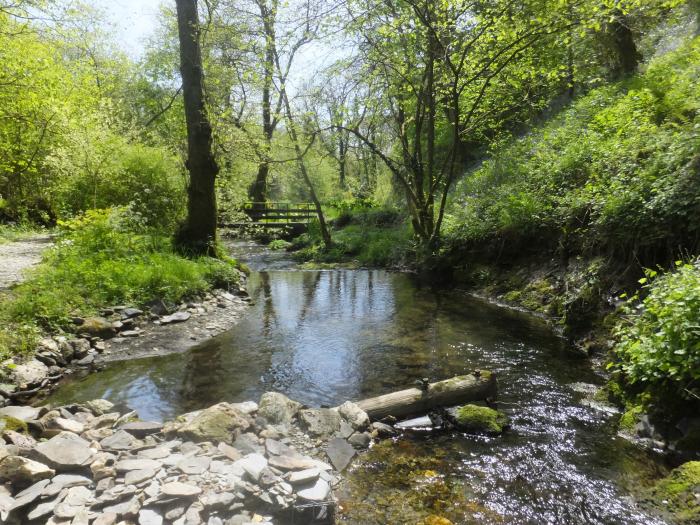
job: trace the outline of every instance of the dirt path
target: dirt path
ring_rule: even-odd
[[[51,237],[47,235],[42,235],[0,245],[0,289],[7,288],[23,279],[24,270],[39,263],[41,259],[41,253],[51,245]]]

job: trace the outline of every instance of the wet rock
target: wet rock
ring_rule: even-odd
[[[183,424],[175,423],[171,426],[164,427],[164,432],[170,433],[196,441],[210,441],[232,443],[237,434],[248,429],[251,425],[246,416],[227,403],[220,403],[197,413]]]
[[[359,431],[365,430],[369,427],[370,421],[367,413],[354,403],[347,401],[338,407],[338,411],[341,417],[347,421],[351,425],[354,430]]]
[[[126,423],[119,428],[125,431],[140,439],[152,434],[160,432],[164,426],[161,423],[144,421],[138,421],[134,422]]]
[[[468,404],[454,409],[447,410],[453,422],[459,429],[470,433],[490,435],[499,435],[508,427],[509,421],[506,415],[499,411],[486,407]]]
[[[335,438],[328,442],[326,449],[326,453],[330,461],[337,471],[342,472],[348,465],[356,453],[354,447],[345,440],[341,438]]]
[[[30,485],[39,481],[53,477],[56,471],[44,464],[30,459],[19,456],[5,456],[0,462],[0,480],[6,480],[18,487]]]
[[[191,317],[191,313],[186,311],[178,311],[173,314],[165,316],[160,319],[160,324],[165,324],[178,323],[187,321]]]
[[[82,325],[78,326],[77,333],[87,335],[93,337],[98,337],[104,339],[110,339],[116,335],[116,331],[112,325],[112,323],[102,317],[91,317],[85,319]]]
[[[263,418],[271,424],[290,424],[299,411],[302,405],[299,403],[290,399],[282,394],[274,392],[267,392],[262,395],[259,405],[258,412],[258,416]]]
[[[48,367],[43,363],[35,359],[31,359],[25,363],[16,365],[9,370],[9,374],[11,382],[17,385],[22,390],[36,386],[43,382],[48,376],[49,372]]]
[[[340,428],[341,418],[337,410],[326,408],[321,408],[317,409],[307,409],[299,411],[299,421],[302,426],[310,435],[321,438],[326,438],[331,436],[338,432]]]
[[[90,448],[90,444],[85,440],[76,435],[69,432],[63,432],[47,441],[39,444],[34,450],[34,454],[43,461],[59,471],[69,470],[88,465],[94,455],[94,451]]]

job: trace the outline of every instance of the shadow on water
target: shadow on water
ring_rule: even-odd
[[[238,326],[186,353],[112,364],[103,371],[64,385],[49,401],[64,402],[104,397],[133,408],[145,419],[162,419],[219,402],[257,399],[264,391],[275,390],[313,406],[333,405],[403,387],[424,376],[437,380],[483,368],[498,372],[500,405],[513,419],[513,429],[502,438],[488,439],[455,434],[404,439],[375,448],[353,467],[343,490],[341,522],[360,525],[418,523],[429,515],[443,516],[455,523],[657,523],[640,512],[629,495],[641,483],[659,474],[660,462],[616,435],[612,417],[579,403],[581,396],[571,386],[573,382],[602,383],[585,360],[573,359],[566,344],[537,319],[481,301],[458,291],[436,292],[413,281],[410,276],[377,270],[296,271],[288,258],[246,244],[238,245],[236,253],[254,269],[248,284],[254,303]]]

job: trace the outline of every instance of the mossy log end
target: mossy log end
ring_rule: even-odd
[[[496,398],[497,384],[495,375],[487,371],[481,371],[478,376],[472,375],[459,376],[427,385],[427,389],[411,388],[360,401],[355,403],[365,411],[372,420],[380,420],[390,415],[398,418],[427,412],[432,409],[440,406],[447,407],[474,401],[482,401],[488,398]]]

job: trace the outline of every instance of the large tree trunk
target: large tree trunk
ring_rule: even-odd
[[[180,45],[180,64],[188,140],[188,157],[186,163],[189,175],[187,216],[176,235],[176,244],[182,252],[197,255],[216,255],[216,238],[217,212],[215,190],[215,179],[219,169],[212,152],[212,131],[204,103],[202,60],[199,42],[200,29],[198,19],[197,0],[176,0],[176,4]]]
[[[642,57],[638,50],[635,42],[633,33],[628,24],[628,20],[620,11],[613,13],[613,18],[609,25],[609,29],[613,42],[616,55],[616,63],[614,73],[617,77],[634,74],[637,70],[640,61]]]

